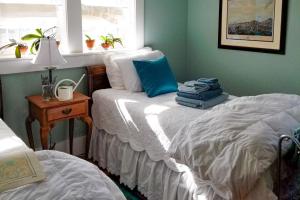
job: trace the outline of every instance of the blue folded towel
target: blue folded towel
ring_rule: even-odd
[[[190,93],[179,91],[177,93],[178,96],[187,98],[199,100],[204,100],[202,101],[208,100],[212,98],[214,98],[222,94],[223,92],[224,91],[220,88],[215,90],[210,90],[194,94],[192,93]]]
[[[212,107],[221,103],[222,103],[227,100],[229,95],[227,93],[223,93],[223,94],[219,96],[206,101],[192,99],[178,96],[177,95],[176,99],[175,99],[178,104],[194,108],[206,109]]]
[[[207,83],[218,83],[218,79],[216,78],[200,78],[196,81],[200,82]]]
[[[193,81],[188,81],[184,83],[185,86],[190,87],[195,87],[202,88],[203,87],[209,89],[209,85],[207,83],[199,82],[195,80],[191,80]]]
[[[201,82],[193,80],[194,81],[190,81],[183,83],[185,84],[179,87],[179,91],[184,92],[190,93],[194,93],[196,94],[204,91],[218,89],[220,88],[220,84],[218,82],[212,83],[214,82],[210,82],[204,83],[206,82]]]
[[[193,108],[200,108],[200,106],[195,104],[190,103],[182,101],[180,101],[176,99],[176,102],[181,105]]]
[[[207,91],[211,88],[207,85],[206,85],[202,87],[190,87],[185,85],[181,85],[178,87],[178,91],[188,93],[194,94],[198,94],[205,91]]]

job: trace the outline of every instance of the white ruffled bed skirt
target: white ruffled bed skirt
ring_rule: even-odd
[[[124,143],[119,140],[116,135],[107,134],[104,130],[99,130],[94,127],[90,147],[89,155],[94,161],[98,161],[100,167],[107,169],[112,174],[120,176],[120,182],[132,189],[137,186],[138,190],[149,200],[189,200],[196,199],[195,196],[197,188],[192,174],[187,167],[185,170],[174,171],[167,166],[164,161],[160,161],[156,162],[151,160],[145,151],[138,152],[132,149],[129,143]]]

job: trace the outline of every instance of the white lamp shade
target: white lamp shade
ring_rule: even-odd
[[[33,65],[34,64],[45,66],[56,66],[66,64],[67,62],[61,55],[57,47],[56,40],[52,38],[41,38],[39,48],[37,54],[32,61]]]

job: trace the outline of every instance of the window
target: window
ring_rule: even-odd
[[[65,53],[81,53],[87,46],[80,41],[85,40],[85,33],[96,39],[98,50],[102,50],[101,46],[100,35],[112,34],[116,37],[122,38],[125,48],[139,47],[143,46],[143,38],[144,0],[29,0],[0,0],[0,47],[8,43],[10,38],[19,41],[22,36],[34,32],[36,28],[41,28],[45,30],[54,26],[57,26],[56,35],[56,39],[60,41],[60,49]],[[3,53],[13,56],[14,52],[14,47]],[[29,47],[32,42],[28,42]]]
[[[52,27],[57,26],[56,35],[57,40],[61,40],[61,35],[59,27],[64,26],[64,22],[63,18],[64,14],[64,0],[29,0],[31,1],[23,0],[0,0],[0,47],[8,43],[10,39],[14,39],[20,41],[21,37],[29,33],[33,33],[36,28],[41,28],[45,30]],[[1,53],[8,54],[13,54],[14,49],[11,48]]]
[[[83,35],[87,34],[98,41],[96,45],[99,49],[101,41],[99,39],[101,34],[102,35],[112,34],[116,37],[120,37],[122,39],[124,47],[131,47],[132,42],[132,38],[134,30],[134,7],[133,0],[100,0],[96,1],[92,0],[81,0],[82,6],[82,27]],[[85,40],[85,37],[82,38]],[[84,47],[87,45],[83,45]]]

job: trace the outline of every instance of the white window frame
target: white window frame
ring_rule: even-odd
[[[66,37],[67,47],[67,53],[63,55],[68,63],[58,68],[60,69],[82,67],[90,65],[104,64],[102,59],[103,55],[106,51],[83,53],[82,34],[82,27],[81,4],[81,0],[65,0],[65,27],[60,27],[66,29],[61,31],[67,35],[62,35],[62,37]],[[14,58],[0,58],[0,74],[8,74],[28,72],[39,71],[43,71],[45,66],[38,66],[31,64],[33,56],[18,59]],[[136,38],[134,46],[136,50],[137,49],[144,47],[144,0],[132,0],[133,6],[135,10],[135,33],[134,37]],[[119,50],[110,50],[113,51],[127,51],[121,49]]]

